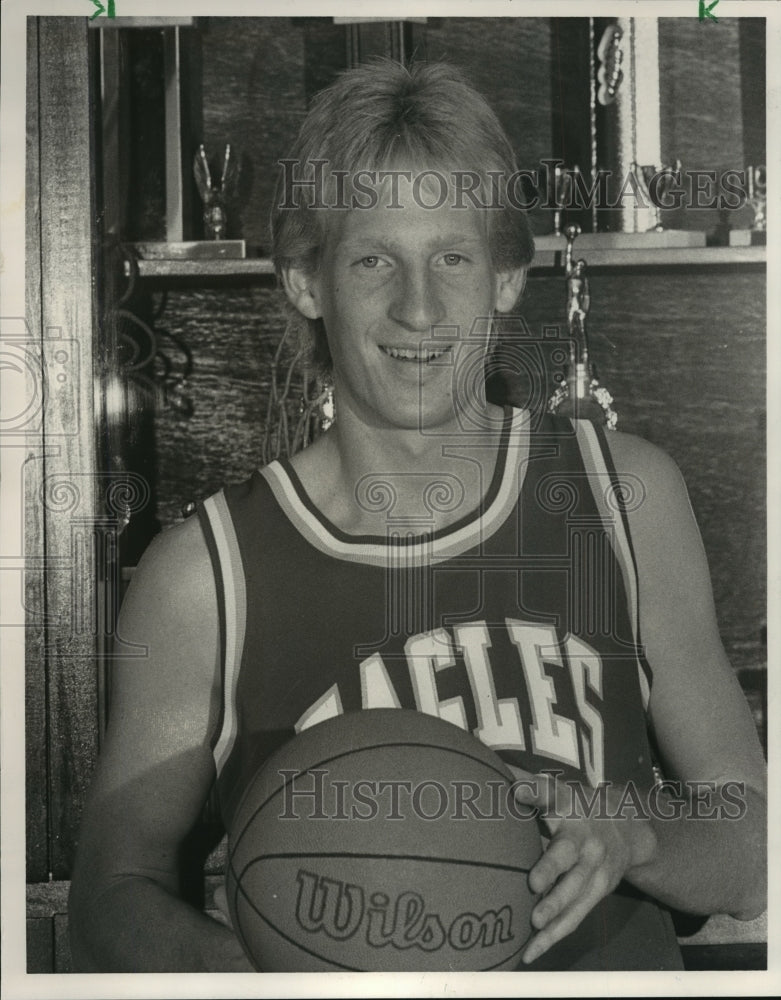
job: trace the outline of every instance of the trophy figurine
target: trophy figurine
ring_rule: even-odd
[[[682,164],[677,158],[673,166],[665,166],[658,168],[653,165],[647,165],[639,166],[636,162],[632,162],[632,171],[649,203],[653,216],[654,223],[647,231],[663,232],[665,228],[661,219],[662,200],[671,189],[674,182],[680,183]]]
[[[557,163],[554,168],[554,234],[558,236],[562,234],[562,227],[563,211],[566,207],[570,207],[572,196],[575,175],[580,173],[579,166],[574,166],[571,170]]]
[[[235,187],[238,172],[235,165],[235,157],[232,156],[230,144],[226,145],[222,171],[219,186],[214,186],[204,145],[201,143],[194,159],[194,175],[197,188],[204,206],[203,218],[205,237],[210,240],[225,240],[228,220],[227,208],[235,193]]]
[[[754,212],[754,217],[751,228],[756,231],[764,231],[766,227],[766,169],[764,165],[746,167],[748,186],[748,201]]]
[[[574,241],[581,231],[579,225],[568,225],[564,231],[567,241],[565,256],[565,277],[567,285],[567,320],[570,338],[569,361],[561,383],[549,399],[548,411],[578,418],[584,418],[606,423],[608,429],[615,429],[618,417],[611,405],[613,399],[609,392],[597,381],[595,366],[590,362],[586,320],[590,305],[590,295],[585,260],[581,259],[573,262]]]

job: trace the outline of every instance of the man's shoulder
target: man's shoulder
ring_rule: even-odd
[[[606,435],[619,483],[625,482],[626,511],[641,572],[666,559],[671,565],[677,562],[681,552],[698,550],[701,546],[698,529],[684,478],[675,460],[663,449],[641,437],[631,434],[612,432]]]
[[[209,556],[199,519],[195,514],[166,528],[153,539],[139,564],[139,570],[143,566],[147,572],[152,571],[165,574],[188,573],[196,572],[208,563]]]
[[[185,520],[165,529],[153,539],[135,569],[122,611],[124,619],[137,614],[147,614],[153,609],[162,610],[173,620],[203,621],[215,607],[215,587],[210,556],[198,517],[192,516]]]
[[[688,496],[683,476],[676,462],[667,451],[639,435],[600,427],[596,439],[592,434],[584,435],[584,429],[593,426],[588,420],[572,421],[565,417],[549,414],[539,430],[544,440],[546,435],[551,435],[559,444],[556,453],[563,462],[576,461],[573,455],[580,451],[582,457],[587,453],[604,453],[596,459],[598,467],[608,457],[608,469],[612,465],[619,479],[624,478],[629,496],[641,496],[647,500],[684,500],[688,506]],[[598,441],[604,441],[604,446],[600,448]]]
[[[664,449],[637,435],[619,431],[611,431],[605,435],[611,457],[618,475],[634,476],[640,480],[646,492],[650,489],[658,495],[661,491],[678,493],[685,489],[681,472],[676,462]]]

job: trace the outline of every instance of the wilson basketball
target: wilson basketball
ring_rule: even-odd
[[[261,971],[467,971],[516,969],[531,930],[529,917],[534,902],[526,877],[542,850],[534,811],[514,802],[511,774],[499,757],[469,733],[438,718],[409,710],[375,709],[348,713],[316,725],[291,739],[264,764],[246,790],[230,830],[226,884],[232,923],[249,957]]]

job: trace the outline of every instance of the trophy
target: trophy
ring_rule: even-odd
[[[573,262],[574,241],[581,231],[579,225],[568,225],[564,231],[567,241],[565,256],[565,277],[567,285],[567,320],[570,338],[569,362],[560,384],[548,401],[549,412],[604,422],[609,429],[615,429],[618,418],[611,406],[613,399],[607,389],[601,386],[596,376],[596,370],[589,358],[589,349],[586,325],[586,319],[590,306],[590,295],[585,260],[581,259]]]
[[[671,189],[674,183],[680,183],[682,164],[677,158],[673,166],[665,166],[658,168],[653,165],[647,165],[639,166],[636,162],[632,162],[632,171],[650,205],[653,215],[654,223],[648,230],[655,232],[663,232],[665,228],[661,219],[662,200]]]
[[[748,201],[754,212],[754,217],[751,228],[756,231],[764,231],[766,227],[766,167],[762,165],[750,165],[746,167],[748,187]]]
[[[213,183],[205,148],[201,143],[194,159],[194,175],[197,188],[204,206],[203,219],[206,238],[210,240],[225,240],[228,218],[228,206],[234,197],[238,172],[235,159],[232,155],[230,144],[226,145],[220,182],[217,187]]]
[[[563,208],[570,207],[574,185],[575,175],[579,175],[580,171],[578,166],[574,166],[571,170],[564,167],[560,164],[556,164],[554,168],[554,234],[558,236],[562,234]]]

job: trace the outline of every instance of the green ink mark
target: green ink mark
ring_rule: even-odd
[[[115,18],[115,0],[107,0],[108,4],[108,8],[104,7],[103,3],[99,0],[89,0],[97,8],[88,20],[92,20],[104,13],[108,18]]]
[[[719,0],[713,0],[706,8],[705,0],[699,0],[699,19],[701,22],[707,19],[711,19],[718,23],[718,20],[712,12],[713,8],[718,4]]]

